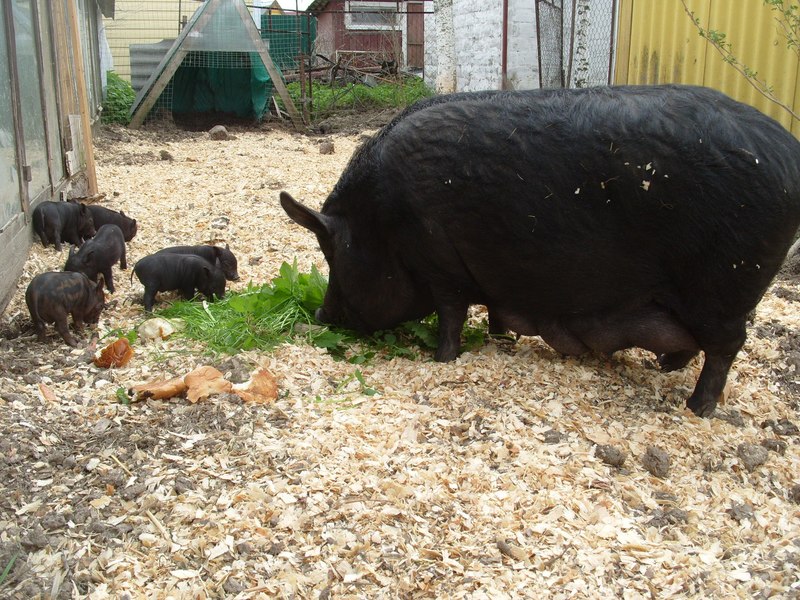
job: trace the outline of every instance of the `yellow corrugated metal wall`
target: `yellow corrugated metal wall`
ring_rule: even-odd
[[[741,101],[751,104],[779,121],[796,135],[800,137],[800,122],[793,120],[787,112],[765,98],[739,73],[730,65],[724,62],[720,53],[702,37],[686,13],[681,0],[621,0],[620,5],[615,82],[621,84],[682,83],[704,85],[718,89]],[[758,76],[774,88],[775,95],[800,113],[800,65],[796,54],[789,49],[772,12],[761,0],[687,0],[686,5],[693,11],[703,27],[725,33],[738,60],[757,72]]]

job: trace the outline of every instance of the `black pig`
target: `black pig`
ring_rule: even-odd
[[[156,292],[179,290],[185,299],[192,299],[198,290],[210,300],[223,298],[225,293],[225,276],[221,270],[203,258],[190,254],[156,253],[140,259],[135,265],[133,271],[145,288],[143,303],[146,311],[151,312]]]
[[[25,298],[39,341],[45,342],[45,323],[55,323],[57,330],[66,343],[73,347],[77,347],[77,342],[68,329],[67,316],[71,314],[76,330],[81,333],[84,323],[96,324],[105,305],[102,277],[98,283],[91,282],[83,273],[65,272],[46,272],[35,276],[27,287]]]
[[[235,281],[239,279],[237,259],[226,243],[225,248],[206,244],[201,245],[185,246],[175,246],[162,249],[154,254],[164,253],[187,254],[191,254],[199,256],[216,265],[223,270],[226,280]]]
[[[488,305],[493,326],[540,337],[560,353],[612,352],[633,346],[655,351],[664,370],[683,368],[701,349],[706,359],[688,406],[697,415],[712,414],[736,355],[744,343],[747,314],[756,306],[782,262],[800,222],[800,143],[778,123],[752,108],[707,88],[671,85],[461,94],[436,98],[413,105],[360,147],[318,213],[281,192],[281,205],[293,220],[315,233],[330,268],[330,283],[317,319],[369,332],[437,312],[439,319],[438,361],[455,359],[469,304]]]
[[[98,205],[88,204],[88,208],[92,215],[95,228],[98,230],[105,224],[113,224],[121,228],[125,242],[131,241],[137,232],[137,221],[127,216],[121,211],[115,211]]]
[[[36,206],[33,212],[33,229],[40,238],[44,247],[52,242],[59,252],[63,241],[79,247],[85,240],[94,236],[96,231],[91,213],[85,204],[73,202],[61,202],[45,201]]]
[[[107,224],[100,227],[94,237],[83,245],[77,252],[71,247],[64,270],[84,273],[91,281],[96,281],[99,273],[104,275],[107,288],[110,293],[115,292],[112,273],[112,266],[119,261],[121,269],[127,269],[126,248],[122,230],[117,225]]]

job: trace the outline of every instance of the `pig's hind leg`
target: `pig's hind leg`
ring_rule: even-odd
[[[195,286],[184,286],[181,290],[181,294],[184,299],[188,300],[192,300],[195,296],[197,292]]]
[[[42,319],[38,318],[33,318],[34,329],[36,333],[38,341],[43,343],[46,342],[46,324]]]
[[[143,300],[144,307],[146,312],[152,312],[152,309],[154,302],[156,294],[156,287],[145,287],[144,295]]]
[[[73,347],[77,347],[78,343],[69,331],[66,312],[62,315],[58,315],[55,319],[55,328],[67,344]],[[78,328],[79,320],[76,324],[76,329]]]
[[[110,266],[102,272],[105,282],[106,287],[110,293],[114,294],[115,290],[113,280],[112,267]]]
[[[746,338],[746,321],[744,317],[738,321],[732,321],[722,324],[718,324],[713,329],[713,339],[698,336],[698,340],[705,356],[704,363],[697,383],[693,392],[687,401],[687,407],[697,415],[703,417],[710,416],[714,411],[726,385],[728,373],[734,361]]]

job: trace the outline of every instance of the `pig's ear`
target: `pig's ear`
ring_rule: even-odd
[[[297,223],[320,236],[328,238],[332,237],[331,224],[330,219],[324,215],[305,206],[298,202],[289,194],[285,192],[280,192],[280,201],[283,208],[289,217]]]
[[[97,278],[96,289],[101,290],[103,289],[105,282],[104,277],[102,273],[98,273]]]

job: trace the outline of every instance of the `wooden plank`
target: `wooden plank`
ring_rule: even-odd
[[[75,0],[68,0],[68,6],[72,41],[76,71],[76,81],[81,119],[81,125],[86,161],[86,172],[88,183],[88,190],[90,195],[97,194],[98,188],[94,156],[88,98],[85,79],[82,50],[80,36],[80,28]]]
[[[283,101],[292,122],[296,129],[301,130],[305,130],[305,125],[300,114],[294,104],[283,81],[280,72],[277,68],[269,55],[268,48],[266,41],[262,39],[249,12],[243,2],[237,1],[235,5],[241,17],[245,27],[260,57],[272,80],[273,85]]]

